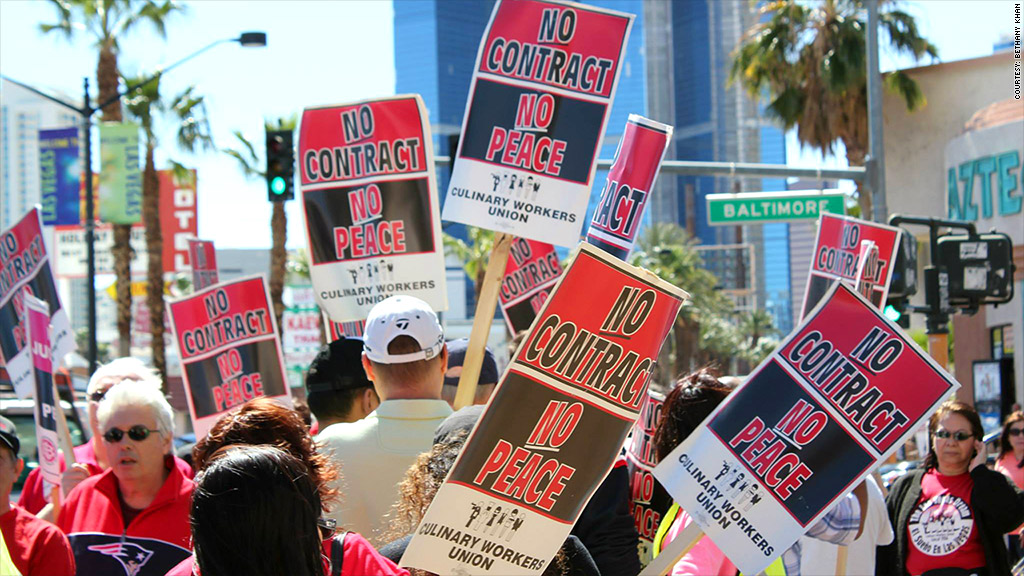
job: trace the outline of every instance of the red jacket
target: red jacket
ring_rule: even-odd
[[[189,512],[194,484],[169,460],[169,474],[152,503],[125,527],[122,514],[117,482],[112,470],[90,477],[72,490],[63,504],[57,524],[69,537],[79,574],[125,574],[129,576],[162,576],[191,554]]]

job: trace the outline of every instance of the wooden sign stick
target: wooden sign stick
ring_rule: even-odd
[[[836,563],[836,568],[835,572],[836,576],[846,576],[848,552],[848,546],[838,546],[837,558]]]
[[[646,566],[639,576],[663,576],[670,573],[675,564],[705,535],[698,525],[692,521]]]
[[[455,410],[473,404],[484,355],[484,351],[497,305],[500,286],[505,272],[510,249],[514,236],[496,231],[487,268],[477,304],[474,320],[454,401]]]

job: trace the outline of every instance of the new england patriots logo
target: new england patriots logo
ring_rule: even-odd
[[[97,552],[111,557],[118,561],[124,569],[126,576],[137,576],[141,569],[149,560],[153,556],[154,552],[146,549],[134,543],[129,542],[121,543],[94,545],[87,548],[90,551]]]

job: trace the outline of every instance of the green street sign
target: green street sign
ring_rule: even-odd
[[[836,190],[821,191],[777,192],[757,192],[738,194],[711,194],[706,196],[708,224],[712,226],[735,225],[806,220],[817,220],[822,213],[845,215],[845,196]]]

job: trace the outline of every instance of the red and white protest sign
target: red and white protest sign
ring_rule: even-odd
[[[318,304],[334,322],[364,320],[374,304],[394,294],[408,294],[422,299],[436,311],[447,309],[443,251],[428,114],[419,95],[405,95],[338,106],[307,108],[303,113],[299,136],[300,179],[311,262],[311,276]]]
[[[866,299],[843,283],[835,283],[801,325],[708,417],[702,427],[660,462],[654,473],[676,501],[744,574],[754,574],[764,569],[882,461],[913,436],[914,432],[960,385]]]
[[[34,208],[10,228],[0,233],[0,364],[4,364],[17,395],[22,398],[32,397],[34,389],[32,378],[32,361],[28,338],[27,322],[28,316],[25,304],[25,295],[33,296],[47,303],[50,316],[52,357],[60,360],[75,347],[67,313],[60,303],[42,233],[40,213],[38,208]]]
[[[587,232],[587,241],[625,261],[634,244],[641,224],[644,211],[672,135],[673,127],[634,114],[630,114],[603,191]]]
[[[286,385],[284,365],[275,317],[263,276],[253,276],[215,285],[181,299],[169,302],[168,308],[175,340],[179,350],[187,400],[197,439],[202,438],[222,414],[255,397],[270,397],[289,407],[293,404]]]
[[[628,36],[634,16],[581,4],[539,0],[505,1],[497,2],[480,46],[443,215],[444,219],[562,246],[577,244],[590,195],[597,160],[620,73]]]
[[[57,416],[58,400],[55,396],[50,335],[50,316],[47,303],[31,296],[25,296],[25,305],[28,317],[29,336],[34,376],[34,386],[35,406],[34,410],[39,469],[44,481],[59,486],[61,470],[60,466]]]
[[[557,281],[562,271],[562,267],[555,249],[551,244],[516,237],[511,246],[505,272],[499,291],[499,300],[506,325],[513,336],[519,332],[530,327]]]
[[[400,565],[419,568],[438,574],[541,574],[564,540],[587,502],[611,468],[647,394],[647,390],[659,350],[687,294],[646,271],[628,265],[583,243],[510,365],[486,409],[410,541]]]
[[[199,290],[220,282],[216,260],[216,253],[213,241],[188,238],[188,246],[189,262],[191,266],[194,290]]]
[[[162,256],[163,269],[165,273],[184,272],[189,268],[189,238],[195,237],[198,233],[197,212],[197,185],[196,170],[189,170],[186,175],[178,177],[173,170],[159,170],[157,174],[159,181],[159,205],[160,215],[159,219],[163,241]]]
[[[648,391],[648,397],[641,409],[639,417],[632,430],[630,438],[626,445],[626,461],[630,479],[630,508],[639,538],[639,552],[641,564],[647,565],[653,557],[653,545],[662,517],[672,505],[672,498],[653,475],[653,471],[658,462],[656,449],[653,440],[656,427],[660,419],[665,397],[653,391]]]
[[[325,314],[323,319],[327,327],[329,340],[332,341],[347,337],[353,337],[362,338],[365,328],[365,321],[337,322],[332,322]]]
[[[820,216],[818,233],[805,292],[802,316],[806,316],[817,304],[833,283],[840,279],[853,288],[862,285],[870,284],[871,295],[868,299],[879,309],[883,306],[887,296],[900,239],[901,229],[845,216],[826,213]],[[865,269],[861,249],[863,241],[874,242],[878,252],[864,252],[865,257],[872,253],[875,260]],[[863,280],[859,274],[863,271]]]

